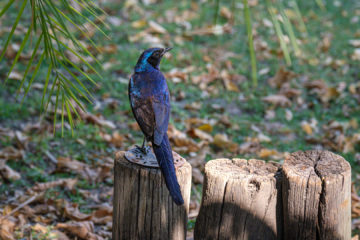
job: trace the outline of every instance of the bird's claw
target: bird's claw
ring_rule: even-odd
[[[147,155],[148,154],[150,150],[148,146],[144,146],[144,147],[136,145],[135,144],[136,149],[141,153],[145,155]]]

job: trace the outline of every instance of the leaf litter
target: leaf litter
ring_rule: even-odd
[[[348,118],[324,120],[312,114],[304,116],[298,113],[303,111],[314,112],[315,105],[330,112],[334,106],[346,98],[354,99],[356,103],[360,103],[360,84],[356,82],[333,82],[329,73],[313,79],[311,73],[300,73],[292,68],[281,66],[276,69],[262,63],[268,60],[284,58],[281,49],[273,47],[269,40],[254,31],[254,44],[261,67],[258,73],[264,84],[270,85],[267,90],[260,89],[254,94],[247,94],[245,84],[249,81],[247,71],[239,69],[234,62],[244,56],[224,46],[201,46],[201,66],[191,64],[193,54],[186,50],[168,56],[176,66],[163,72],[172,85],[184,85],[196,88],[196,99],[191,99],[192,92],[174,87],[172,104],[183,111],[173,110],[171,123],[168,129],[168,134],[173,150],[185,156],[193,168],[193,183],[189,217],[195,219],[200,208],[201,192],[198,188],[204,182],[204,165],[208,159],[240,156],[245,158],[255,157],[268,160],[282,161],[288,153],[278,142],[290,144],[300,138],[313,148],[326,149],[359,156],[360,137],[355,108],[343,106],[340,113]],[[6,190],[10,197],[0,196],[0,239],[16,239],[26,237],[33,233],[39,237],[48,236],[58,239],[111,239],[112,210],[113,154],[119,150],[125,150],[134,144],[139,144],[141,137],[139,126],[134,121],[128,108],[124,107],[124,100],[117,100],[120,95],[109,92],[103,93],[95,88],[95,106],[93,110],[85,112],[73,103],[87,129],[91,132],[75,137],[76,141],[69,144],[80,146],[75,150],[62,149],[63,141],[47,138],[53,134],[52,116],[39,121],[32,119],[17,125],[0,122],[0,186],[25,180],[29,186]],[[197,25],[193,20],[199,20],[200,4],[194,3],[187,9],[169,8],[160,16],[148,14],[146,7],[158,1],[126,1],[119,14],[105,7],[110,16],[102,16],[117,30],[125,24],[132,30],[122,36],[135,46],[167,46],[176,44],[186,49],[186,44],[197,39],[202,40],[215,37],[232,37],[238,31],[234,23],[236,19],[231,8],[224,6],[220,8],[220,23]],[[336,39],[335,35],[323,34],[317,50],[327,58],[299,56],[299,64],[307,64],[331,69],[345,75],[360,58],[358,35],[345,42],[350,48],[348,59],[330,55]],[[107,55],[115,55],[125,47],[114,43],[100,42],[99,47],[100,53],[90,46],[85,46],[100,59],[105,59],[104,70],[116,76],[116,84],[126,84],[131,72],[114,70],[115,66],[128,59],[107,59]],[[360,229],[360,201],[358,187],[359,176],[356,174],[352,190],[352,207],[353,229]],[[47,178],[27,177],[20,165],[38,172]],[[274,27],[271,21],[263,18],[254,22],[256,26],[262,25],[271,32]],[[13,59],[19,47],[15,44],[8,48],[6,59]],[[258,114],[262,120],[257,125],[243,117]],[[15,70],[9,79],[22,80],[22,71]],[[235,102],[217,101],[227,95],[236,95]],[[46,138],[46,150],[40,150],[35,146],[42,143],[40,138]],[[89,25],[87,35],[96,37],[94,27]],[[20,62],[28,62],[29,56],[25,53],[20,56]],[[80,59],[67,51],[67,56],[77,63]],[[33,163],[33,154],[45,161]],[[295,21],[295,13],[286,8],[287,13]],[[131,13],[138,13],[141,17],[133,20]],[[33,86],[36,91],[41,91],[44,85]],[[258,106],[251,106],[255,95]],[[256,6],[258,1],[251,1],[250,6]],[[56,130],[61,132],[61,125],[56,124]],[[102,147],[90,145],[93,141]],[[260,106],[261,110],[257,112],[253,109]],[[51,109],[61,114],[61,109],[55,109]],[[25,34],[19,30],[16,34]],[[82,147],[87,153],[81,152]],[[298,39],[302,44],[304,39]],[[200,114],[206,109],[206,114]]]

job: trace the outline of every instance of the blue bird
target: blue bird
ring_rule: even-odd
[[[137,63],[134,69],[134,73],[131,77],[129,84],[129,98],[133,114],[141,129],[144,135],[144,139],[142,149],[144,149],[145,141],[151,141],[154,152],[166,184],[172,198],[177,205],[182,205],[184,202],[176,176],[172,151],[167,134],[168,125],[170,113],[170,96],[166,80],[159,68],[160,62],[165,53],[173,48],[151,48],[144,51],[139,58]]]

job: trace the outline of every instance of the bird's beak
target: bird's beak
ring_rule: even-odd
[[[167,52],[168,52],[174,48],[171,47],[166,47],[168,48],[164,48],[162,54],[163,55]]]

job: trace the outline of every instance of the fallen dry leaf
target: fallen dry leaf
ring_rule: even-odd
[[[78,173],[85,178],[92,181],[95,179],[96,179],[97,173],[96,171],[90,168],[90,166],[85,163],[75,160],[70,159],[72,158],[66,157],[58,157],[57,160],[57,170],[59,171],[63,170],[68,171],[73,171]]]
[[[167,30],[162,26],[154,21],[150,20],[149,23],[149,32],[163,34],[167,33]]]
[[[211,132],[212,130],[212,126],[209,120],[205,119],[197,118],[189,118],[185,120],[187,130],[188,129],[195,128],[199,128],[199,129],[207,132]],[[208,126],[204,126],[205,130],[199,127],[205,125],[210,125]],[[211,129],[211,131],[206,130],[208,129]]]
[[[336,87],[328,87],[326,83],[323,79],[319,79],[317,80],[309,81],[304,84],[305,87],[310,90],[311,93],[315,93],[317,94],[319,99],[324,103],[328,102],[332,99],[339,97],[341,93],[340,92],[346,87],[346,83],[345,85],[341,83]]]
[[[257,153],[257,154],[259,158],[267,158],[278,159],[284,156],[277,151],[278,150],[272,149],[268,149],[264,148],[260,150],[261,151]]]
[[[328,50],[329,50],[331,46],[332,36],[331,34],[326,34],[321,41],[319,45],[320,50],[324,52],[328,52]]]
[[[204,180],[204,177],[200,170],[197,168],[192,168],[192,179],[194,184],[202,184]]]
[[[100,132],[100,136],[107,142],[115,146],[116,147],[122,147],[124,140],[125,142],[125,137],[122,135],[117,131],[116,131],[111,134],[112,135],[102,132]]]
[[[5,160],[0,159],[0,176],[5,179],[8,180],[17,180],[21,178],[21,175],[17,172],[8,166],[6,165]]]
[[[286,109],[285,112],[285,117],[287,121],[291,121],[293,119],[293,115],[291,111],[292,110]]]
[[[63,233],[57,230],[50,229],[48,226],[45,226],[38,223],[35,224],[35,225],[31,227],[32,230],[41,234],[41,235],[37,237],[41,238],[42,237],[48,239],[65,240],[69,240],[69,238]]]
[[[80,222],[70,221],[71,222],[61,223],[56,224],[56,228],[63,229],[67,232],[68,232],[82,239],[87,240],[98,240],[103,239],[95,234],[94,233],[94,226],[93,222],[89,221]]]
[[[230,33],[232,29],[231,25],[227,24],[226,24],[222,26],[220,25],[216,25],[198,29],[191,31],[190,31],[185,34],[189,36],[193,36],[197,35],[199,36],[212,35],[221,35],[225,33]]]
[[[352,201],[351,206],[352,211],[351,209],[352,218],[360,218],[360,197],[357,193],[356,186],[355,188],[355,183],[352,183],[351,192],[351,197]]]
[[[9,79],[16,80],[21,80],[23,79],[23,75],[19,72],[14,70],[9,74]]]
[[[197,168],[201,171],[205,170],[204,169],[205,163],[206,154],[210,152],[210,150],[208,146],[204,146],[206,147],[201,148],[199,152],[194,156],[189,156],[187,160],[191,164],[192,168]]]
[[[261,150],[261,146],[259,140],[256,138],[246,138],[246,141],[239,146],[239,152],[240,154],[253,153],[259,152]]]
[[[88,112],[83,111],[76,103],[72,103],[77,107],[75,107],[81,119],[88,123],[94,124],[103,127],[107,127],[111,129],[115,129],[116,127],[116,125],[112,122],[108,120],[105,120],[104,117],[99,114],[100,115],[95,115]]]
[[[78,208],[78,204],[74,203],[70,203],[65,200],[64,201],[64,207],[63,205],[64,215],[67,217],[72,220],[78,221],[82,221],[91,220],[92,216],[87,214],[81,213]]]
[[[24,151],[20,150],[17,149],[11,146],[9,146],[0,150],[0,159],[9,160],[17,160],[22,159],[24,155]],[[14,136],[15,138],[16,136],[16,132]]]
[[[351,59],[355,61],[360,61],[360,48],[357,48],[357,50],[356,48],[351,56]]]
[[[223,6],[222,8],[221,6],[220,15],[221,16],[229,20],[232,18],[232,13],[229,9],[229,8]]]
[[[271,138],[270,137],[266,135],[261,132],[259,132],[257,136],[257,139],[261,142],[271,142]]]
[[[44,191],[51,188],[58,186],[63,186],[70,190],[72,190],[76,184],[77,183],[77,179],[74,179],[68,178],[66,179],[59,179],[54,181],[42,183],[36,183],[35,186],[32,187],[32,190],[37,192]]]
[[[107,205],[101,205],[97,210],[92,213],[92,221],[96,224],[105,224],[111,222],[112,222],[112,217],[113,209],[111,206]]]
[[[198,138],[205,141],[212,142],[213,142],[213,137],[209,134],[201,130],[196,128],[193,128],[189,130],[188,129],[187,133],[190,137],[194,138]]]
[[[213,126],[211,124],[205,123],[207,124],[203,124],[196,128],[198,128],[198,129],[206,132],[211,133],[213,129]]]
[[[170,124],[168,128],[168,133],[167,131],[170,140],[173,144],[174,148],[175,151],[182,152],[190,153],[191,152],[196,152],[200,149],[200,145],[198,144],[193,140],[189,138],[182,132],[181,132],[174,127],[174,126]]]
[[[16,224],[16,223],[12,221],[5,217],[0,217],[0,239],[7,240],[15,240],[14,235],[14,231]]]
[[[144,19],[139,19],[141,20],[133,21],[131,24],[131,26],[134,28],[142,28],[146,26],[147,25],[147,21]]]
[[[301,126],[304,132],[308,135],[312,135],[313,131],[313,130],[310,124],[304,121],[304,122],[301,123]]]
[[[279,93],[282,95],[283,95],[290,99],[296,97],[298,97],[301,93],[301,91],[297,89],[288,87],[287,84],[284,84]]]
[[[291,104],[291,102],[286,96],[282,95],[270,95],[266,97],[261,98],[263,99],[262,100],[268,103],[274,104],[274,105],[283,107],[290,106]]]
[[[352,46],[356,48],[360,48],[360,39],[351,39],[353,40],[349,40],[349,44]]]
[[[279,88],[284,84],[292,80],[296,75],[295,73],[287,70],[286,70],[284,66],[280,67],[275,76],[269,79],[268,82],[270,86],[276,88],[274,87]]]
[[[220,74],[220,78],[222,79],[226,89],[229,91],[239,92],[240,91],[238,87],[240,84],[246,81],[246,77],[241,75],[239,75],[229,74],[228,71],[224,70],[222,70]]]
[[[217,147],[221,149],[227,149],[232,152],[236,152],[238,149],[238,145],[230,140],[226,134],[216,134],[212,143],[213,144]]]

